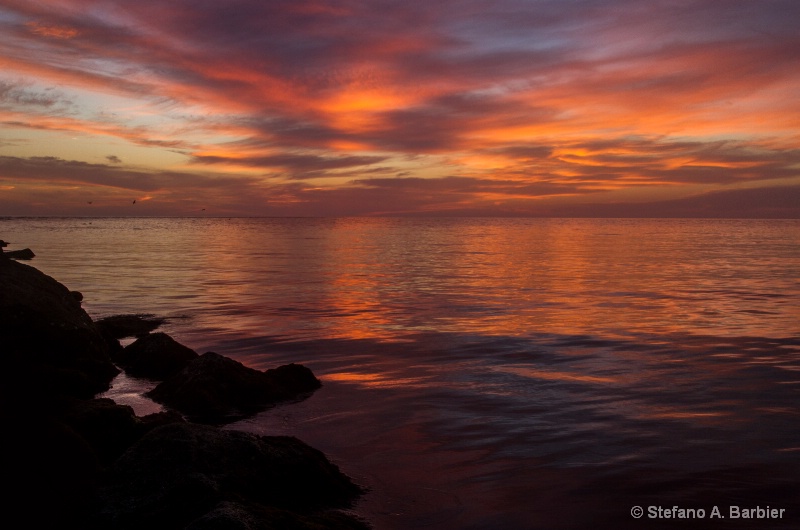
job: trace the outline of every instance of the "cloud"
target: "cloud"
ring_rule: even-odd
[[[33,21],[26,23],[26,26],[34,33],[41,36],[62,39],[70,39],[79,35],[79,31],[73,27],[63,26],[49,25]]]
[[[280,209],[323,200],[343,202],[318,211],[367,212],[362,200],[388,201],[402,210],[490,211],[494,201],[537,201],[562,195],[596,197],[603,191],[707,185],[712,188],[798,178],[800,116],[797,21],[800,5],[793,0],[668,1],[598,0],[541,0],[447,0],[426,3],[385,0],[334,3],[311,0],[204,2],[143,0],[120,7],[114,1],[41,3],[7,0],[0,9],[0,55],[5,75],[0,81],[0,127],[81,138],[82,143],[110,136],[144,149],[185,153],[188,168],[129,169],[111,154],[106,165],[53,158],[42,141],[35,158],[11,144],[3,144],[4,170],[37,181],[35,167],[53,178],[99,186],[192,193],[205,186],[243,190]],[[242,211],[258,211],[255,199],[238,199]],[[261,169],[270,179],[243,178]],[[533,207],[515,204],[515,211]]]
[[[353,183],[366,188],[389,190],[394,192],[419,193],[429,194],[434,192],[441,197],[446,193],[473,196],[492,195],[495,199],[499,196],[506,196],[523,198],[540,197],[550,195],[571,195],[579,193],[593,193],[593,190],[583,190],[580,184],[572,185],[547,181],[532,182],[521,180],[501,180],[489,178],[485,179],[466,177],[449,176],[442,178],[425,178],[411,177],[389,178],[371,178],[354,180]]]
[[[800,186],[775,186],[773,187],[724,190],[713,191],[684,198],[665,201],[651,201],[639,203],[631,203],[581,204],[549,209],[544,215],[556,215],[572,217],[659,217],[682,218],[751,218],[800,219]]]
[[[55,90],[51,89],[40,91],[34,90],[22,83],[5,81],[0,80],[0,107],[13,108],[29,108],[45,110],[51,112],[62,109],[71,105],[71,102],[66,99],[64,95]]]
[[[24,182],[55,183],[74,185],[94,185],[140,192],[177,189],[234,188],[245,186],[251,183],[251,179],[231,177],[223,179],[196,173],[185,173],[173,171],[152,171],[134,170],[116,165],[96,164],[73,160],[67,160],[56,157],[32,157],[28,158],[0,156],[0,177],[9,180],[16,180]]]
[[[225,164],[255,167],[266,169],[277,169],[289,171],[292,178],[308,178],[319,176],[322,171],[367,166],[385,161],[387,157],[379,156],[344,156],[330,157],[314,155],[284,153],[276,155],[241,157],[199,156],[193,157],[192,161],[197,164]]]

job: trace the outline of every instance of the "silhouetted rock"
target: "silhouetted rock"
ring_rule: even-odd
[[[35,256],[31,249],[27,248],[19,250],[7,251],[3,252],[4,256],[11,259],[22,260],[29,260],[34,258]]]
[[[148,314],[125,314],[106,317],[96,320],[95,324],[102,332],[115,339],[121,339],[131,337],[139,337],[147,334],[153,331],[159,327],[164,323],[164,319]]]
[[[206,423],[218,423],[255,412],[277,402],[302,397],[320,387],[321,383],[308,368],[297,364],[291,364],[263,372],[245,366],[237,361],[212,352],[208,352],[186,365],[178,374],[161,383],[146,395],[152,399],[182,412],[195,421]]]
[[[264,437],[249,433],[225,430],[196,424],[184,423],[163,426],[150,431],[122,455],[111,468],[106,482],[100,493],[101,508],[95,523],[98,528],[133,529],[152,527],[163,528],[181,528],[217,509],[221,501],[236,499],[249,503],[309,514],[334,508],[348,507],[363,492],[320,452],[292,437]],[[227,517],[218,512],[219,518],[230,521],[238,517],[229,513]]]
[[[87,441],[96,453],[101,463],[109,464],[134,442],[144,431],[141,423],[136,417],[131,407],[117,404],[112,399],[94,399],[90,400],[75,400],[69,403],[62,416],[64,422]]]
[[[113,360],[129,374],[136,377],[144,377],[159,380],[163,380],[176,374],[190,362],[198,358],[198,354],[191,349],[179,343],[164,333],[156,333],[142,336],[120,351],[114,353]]]
[[[147,432],[162,425],[185,422],[180,414],[173,412],[165,412],[153,414],[143,417],[137,417],[130,406],[120,405],[108,398],[99,398],[90,400],[69,400],[61,416],[63,422],[86,440],[95,452],[101,464],[109,465],[139,438]]]
[[[363,529],[361,521],[329,509],[347,507],[362,491],[320,453],[292,437],[268,438],[188,423],[174,410],[138,418],[130,407],[91,397],[106,389],[119,370],[110,362],[109,345],[120,344],[107,327],[102,333],[80,306],[81,296],[34,268],[1,257],[0,262],[0,422],[4,429],[0,442],[0,468],[6,488],[0,498],[0,520],[32,528],[171,529],[193,524],[195,530],[212,528]],[[129,372],[155,378],[172,374],[171,393],[177,403],[189,402],[188,410],[221,415],[232,409],[246,410],[315,389],[321,384],[308,369],[295,364],[262,373],[212,353],[200,356],[161,333],[142,337],[119,354]]]
[[[3,354],[0,360],[4,365],[0,377],[6,388],[21,389],[37,388],[37,392],[64,393],[87,398],[108,388],[111,380],[119,372],[109,359],[107,343],[76,299],[65,286],[34,268],[11,260],[0,260],[0,342]]]
[[[230,501],[223,501],[218,504],[210,511],[186,526],[183,530],[240,530],[263,529],[300,530],[369,530],[370,527],[361,521],[345,514],[337,512],[328,512],[314,516],[300,515],[296,513],[281,509]]]
[[[3,434],[0,438],[0,467],[4,486],[0,501],[0,526],[7,528],[81,528],[77,521],[89,512],[102,470],[96,455],[91,446],[83,437],[55,417],[44,417],[17,418],[13,421],[3,421]]]

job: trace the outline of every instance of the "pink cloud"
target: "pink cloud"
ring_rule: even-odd
[[[57,1],[46,5],[10,0],[0,8],[0,62],[7,77],[0,80],[0,127],[12,132],[30,129],[92,137],[112,137],[145,148],[178,150],[187,156],[185,168],[149,168],[142,179],[166,193],[169,187],[192,189],[192,178],[203,184],[205,167],[237,191],[246,173],[265,209],[276,207],[268,195],[273,191],[293,205],[332,200],[327,212],[392,211],[388,208],[365,208],[354,198],[402,202],[383,194],[388,189],[403,194],[403,210],[484,211],[512,196],[515,204],[563,195],[595,199],[599,192],[638,187],[712,186],[722,194],[731,185],[762,182],[772,186],[797,180],[800,120],[800,74],[795,56],[800,40],[791,21],[800,16],[798,3],[784,0],[716,2],[697,0],[682,3],[585,0],[578,9],[565,9],[563,2],[483,1],[329,3],[313,0],[207,3],[141,1],[136,3]],[[168,113],[171,125],[139,122],[141,115],[124,108],[115,120],[100,119],[87,102],[85,93],[136,100],[148,116]],[[16,160],[43,160],[16,152],[17,141],[0,145],[0,154]],[[407,176],[410,158],[424,156],[429,161],[424,174]],[[254,203],[231,195],[230,210],[257,211]],[[51,162],[42,172],[58,183],[66,168]],[[120,185],[128,168],[116,161],[108,178]],[[297,179],[312,181],[323,188],[297,186]],[[38,88],[18,82],[14,76],[35,82]],[[45,93],[39,86],[59,87]]]

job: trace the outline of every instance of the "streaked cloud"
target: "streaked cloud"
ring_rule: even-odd
[[[251,157],[195,156],[192,161],[198,164],[220,164],[239,165],[271,169],[280,169],[290,171],[291,178],[311,178],[317,176],[325,176],[324,172],[328,170],[369,166],[384,161],[387,157],[371,156],[343,156],[329,157],[314,155],[286,153],[281,154]]]
[[[213,187],[226,214],[442,214],[573,215],[579,207],[609,216],[644,203],[675,209],[675,202],[753,194],[768,198],[770,188],[800,186],[800,70],[798,64],[800,4],[792,0],[745,1],[519,0],[324,2],[316,0],[234,1],[226,3],[142,0],[137,2],[60,0],[56,2],[5,0],[0,5],[0,131],[0,202],[24,213],[31,203],[42,213],[53,198],[43,190],[70,185],[112,195],[127,190],[153,193],[149,212],[173,214],[180,194],[204,200]],[[728,208],[731,201],[713,200],[717,208]]]

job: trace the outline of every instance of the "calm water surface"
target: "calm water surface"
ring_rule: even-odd
[[[768,505],[788,510],[782,521],[682,521],[680,528],[800,528],[800,303],[800,221],[674,220],[326,219],[1,219],[0,238],[38,253],[31,264],[85,295],[84,307],[94,318],[121,313],[153,313],[170,319],[164,330],[199,352],[214,350],[262,370],[288,361],[306,363],[323,381],[324,387],[304,402],[281,406],[230,426],[263,434],[293,434],[326,452],[349,474],[372,490],[355,509],[379,529],[658,528],[659,520],[632,521],[630,507],[655,505],[705,508],[707,517],[713,507]],[[136,397],[146,383],[121,379],[108,394],[145,414],[154,406]]]

